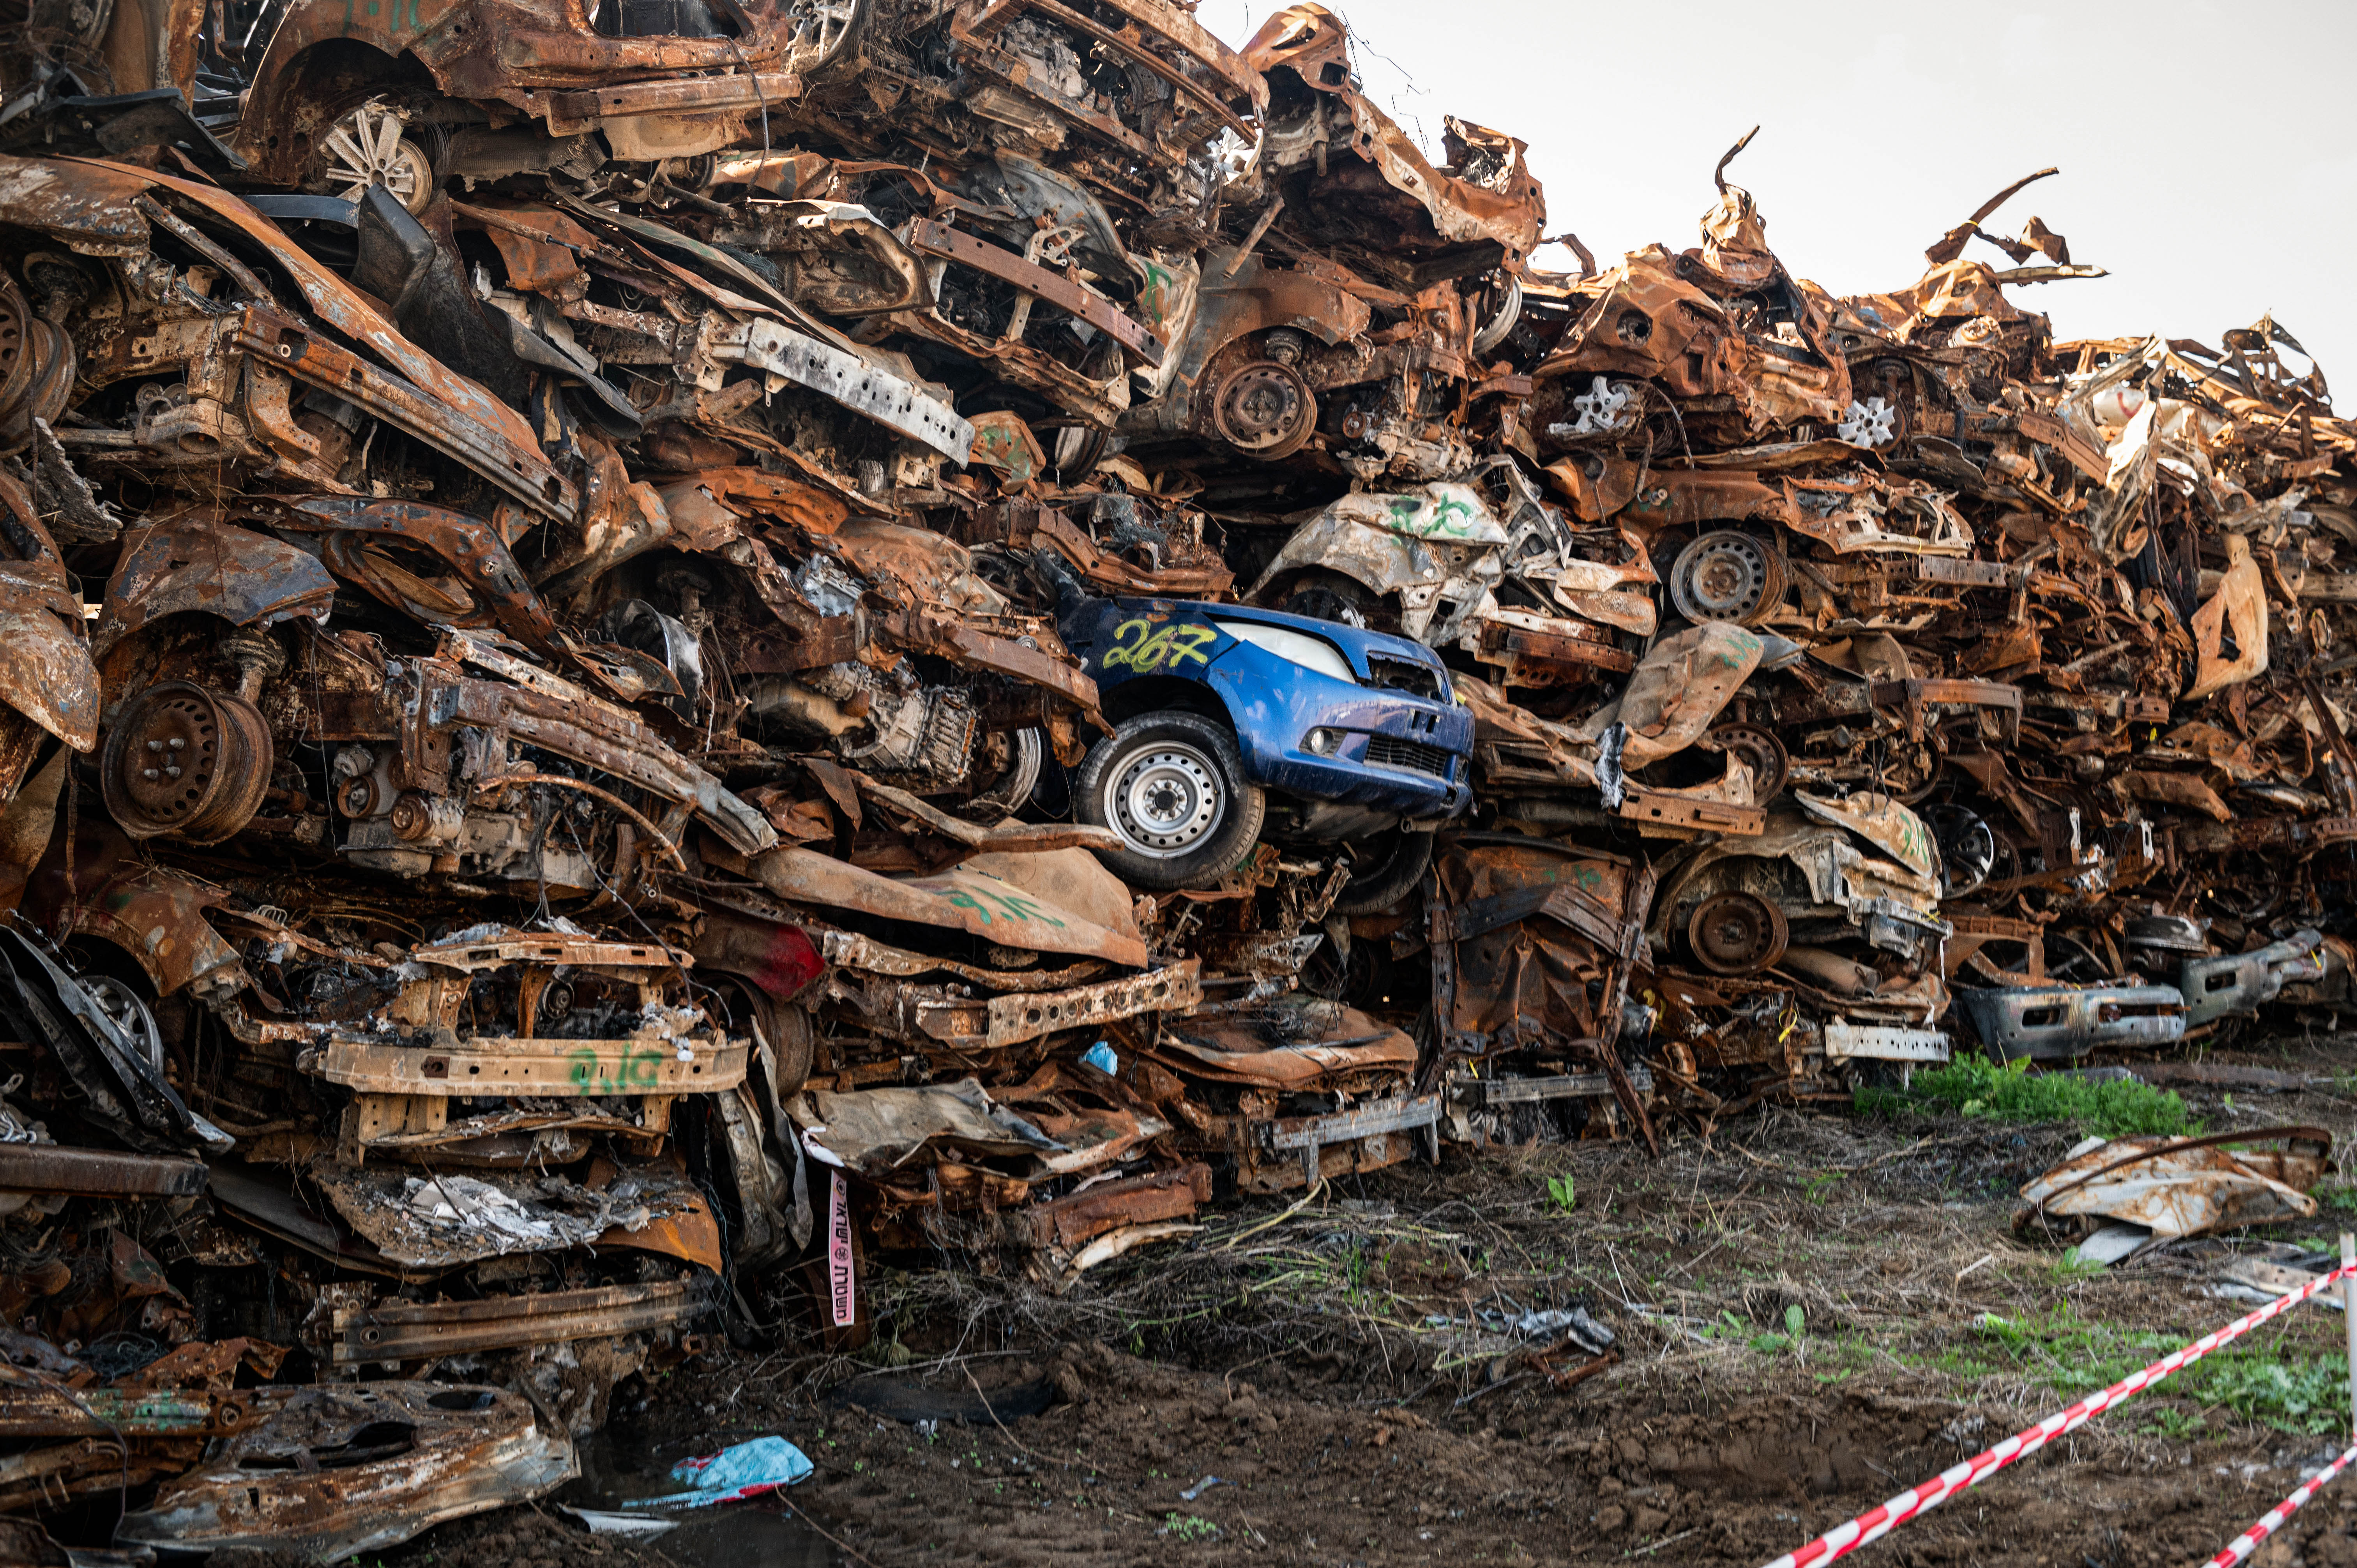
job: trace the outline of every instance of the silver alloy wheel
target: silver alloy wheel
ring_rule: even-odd
[[[1214,761],[1200,750],[1185,743],[1161,742],[1143,750],[1105,787],[1105,816],[1132,851],[1158,859],[1177,858],[1194,850],[1217,830],[1227,813],[1226,791]]]
[[[416,143],[406,138],[404,117],[381,102],[372,101],[348,113],[323,139],[329,156],[325,179],[341,188],[336,194],[358,201],[371,186],[382,185],[412,213],[422,212],[435,193],[430,163]]]

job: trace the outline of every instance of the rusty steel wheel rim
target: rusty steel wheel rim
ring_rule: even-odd
[[[1671,586],[1674,600],[1681,613],[1695,623],[1712,620],[1752,624],[1770,612],[1781,597],[1785,581],[1781,564],[1771,547],[1751,535],[1729,529],[1706,533],[1682,550],[1673,566]]]
[[[1749,893],[1735,892],[1717,895],[1699,904],[1688,920],[1688,941],[1698,961],[1714,972],[1728,975],[1756,974],[1772,966],[1783,954],[1790,933],[1782,913],[1764,899]]]
[[[257,811],[269,781],[274,751],[266,723],[250,703],[186,682],[166,682],[146,690],[125,709],[110,734],[102,761],[102,795],[109,811],[130,837],[147,838],[175,834],[199,844],[221,842],[241,831]]]
[[[1744,761],[1753,776],[1754,804],[1763,805],[1781,793],[1790,778],[1789,752],[1772,731],[1752,724],[1735,723],[1714,726],[1706,736],[1707,742],[1722,751],[1730,752]]]
[[[1238,449],[1265,461],[1288,456],[1304,445],[1315,425],[1315,402],[1310,390],[1295,371],[1274,361],[1262,360],[1242,366],[1222,381],[1214,401],[1214,419],[1221,435]]]

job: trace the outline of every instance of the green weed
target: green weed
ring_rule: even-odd
[[[2104,1266],[2102,1262],[2082,1258],[2077,1248],[2073,1247],[2067,1250],[2050,1265],[2050,1272],[2059,1278],[2066,1280],[2089,1277],[2103,1273]]]
[[[1576,1185],[1573,1176],[1566,1174],[1547,1178],[1546,1186],[1548,1198],[1553,1207],[1562,1212],[1571,1212],[1576,1207]]]
[[[1907,1091],[1867,1087],[1857,1092],[1857,1109],[1872,1115],[1951,1107],[1965,1115],[2018,1122],[2067,1122],[2106,1138],[2140,1135],[2178,1136],[2201,1132],[2179,1096],[2134,1080],[2092,1081],[2061,1074],[2030,1072],[2026,1059],[2000,1065],[1977,1058],[1960,1058],[1944,1067],[1915,1074]]]
[[[2182,1440],[2205,1430],[2206,1423],[2199,1416],[2166,1405],[2156,1407],[2150,1413],[2150,1418],[2136,1429],[2142,1434],[2161,1436],[2173,1440]]]
[[[1218,1537],[1221,1529],[1214,1522],[1200,1516],[1179,1514],[1174,1511],[1167,1514],[1163,1525],[1163,1531],[1189,1542],[1207,1541]]]

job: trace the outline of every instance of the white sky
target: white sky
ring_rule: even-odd
[[[2268,311],[2319,359],[2344,409],[2357,403],[2357,5],[2341,0],[2146,0],[2140,4],[1828,4],[1822,0],[1327,0],[1351,23],[1365,91],[1437,153],[1444,113],[1522,136],[1546,190],[1550,233],[1574,231],[1606,266],[1643,242],[1695,245],[1716,159],[1750,125],[1763,128],[1728,172],[1758,199],[1771,245],[1791,271],[1840,295],[1903,286],[1922,272],[1921,249],[2011,180],[2050,165],[2062,171],[2017,195],[1986,226],[2011,238],[2034,212],[2070,240],[2072,262],[2108,267],[2112,276],[2011,289],[2017,304],[2051,316],[2058,338],[2163,334],[2210,342]],[[1276,6],[1268,0],[1201,0],[1199,20],[1239,46]],[[1967,253],[2003,268],[2003,254],[1977,241]],[[1538,257],[1544,266],[1576,265],[1558,247]]]

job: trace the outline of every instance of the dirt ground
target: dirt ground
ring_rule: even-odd
[[[823,1532],[801,1560],[881,1564],[1396,1563],[1760,1563],[2250,1308],[2208,1294],[2231,1254],[2329,1249],[2357,1191],[2303,1223],[2162,1250],[2110,1271],[2074,1266],[2059,1243],[2013,1234],[2014,1191],[2075,1141],[2071,1130],[1951,1116],[1864,1117],[1839,1107],[1770,1110],[1702,1138],[1679,1133],[1654,1161],[1636,1144],[1561,1144],[1447,1155],[1297,1199],[1222,1204],[1196,1237],[1106,1264],[1066,1295],[945,1266],[877,1273],[877,1342],[855,1360],[732,1352],[618,1399],[614,1436],[653,1464],[771,1431],[803,1446],[818,1471],[789,1501]],[[2337,1451],[2349,1422],[2341,1315],[2303,1305],[2250,1336],[2198,1378],[2190,1370],[1864,1551],[1859,1562],[2109,1567],[2204,1560]],[[382,1559],[388,1568],[483,1563],[638,1564],[695,1560],[587,1537],[562,1516],[515,1511],[447,1526]],[[2180,1090],[2211,1132],[2297,1123],[2357,1130],[2357,1101],[2335,1080],[2347,1050],[2314,1041],[2210,1057],[2307,1072],[2307,1089],[2270,1094]],[[1577,1305],[1615,1331],[1620,1361],[1573,1388],[1553,1389],[1506,1319]],[[2311,1504],[2259,1563],[2357,1566],[2357,1486],[2345,1480]]]

